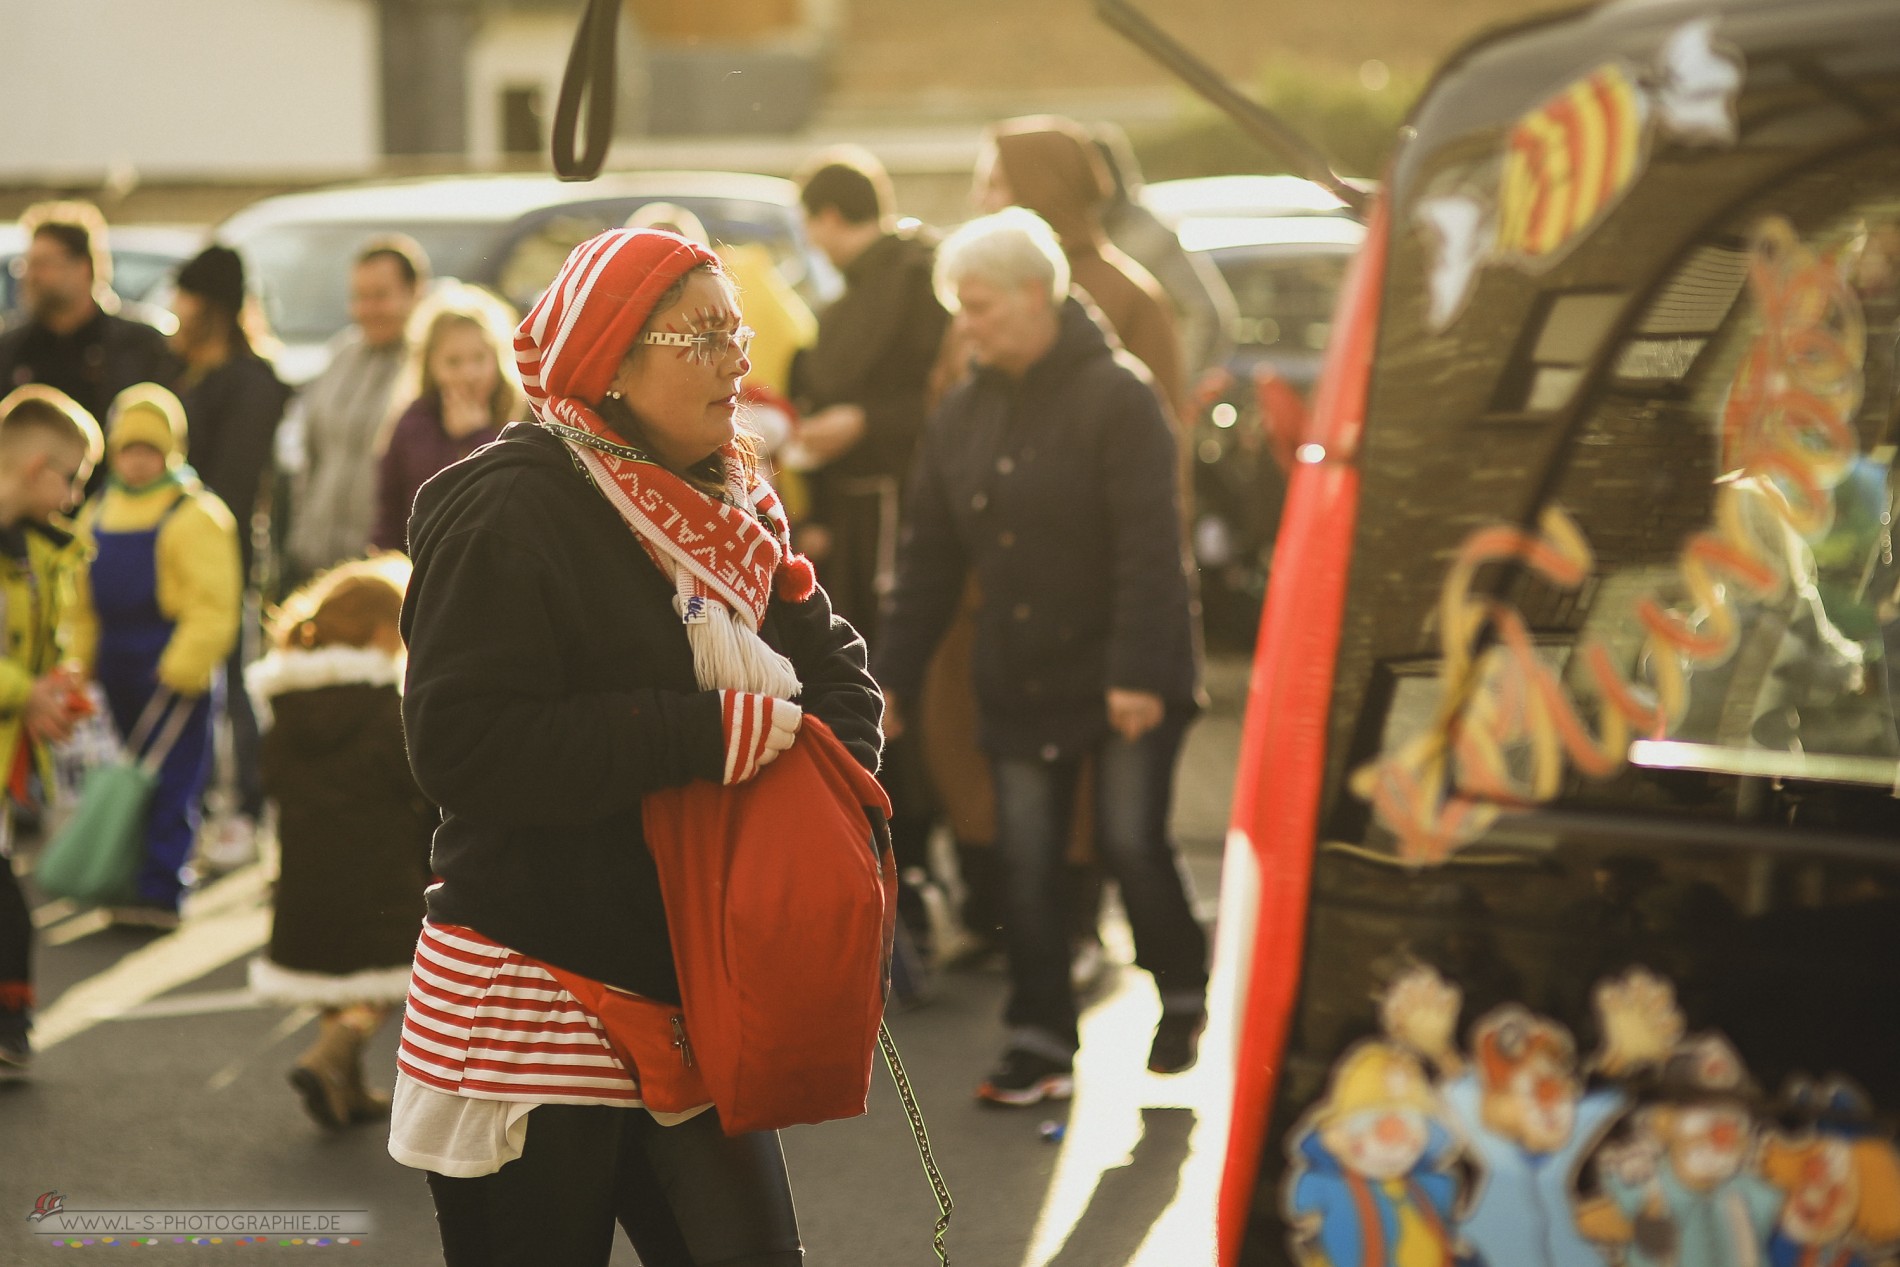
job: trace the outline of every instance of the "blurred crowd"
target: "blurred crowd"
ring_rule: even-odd
[[[715,243],[689,209],[653,202],[630,221],[714,247],[751,333],[742,412],[836,612],[861,634],[886,701],[883,770],[902,882],[894,1002],[925,1003],[936,971],[999,960],[1011,977],[1006,1049],[977,1094],[1013,1106],[1069,1093],[1079,1003],[1100,975],[1103,892],[1113,882],[1164,1007],[1148,1066],[1164,1074],[1190,1067],[1205,1018],[1207,947],[1167,828],[1175,763],[1201,699],[1196,585],[1187,552],[1194,384],[1225,357],[1234,304],[1219,276],[1135,199],[1141,176],[1120,132],[1039,116],[993,126],[972,175],[971,222],[947,236],[902,215],[878,161],[855,148],[816,155],[798,179],[806,238],[843,276],[842,294],[815,313],[760,246]],[[397,704],[409,511],[422,485],[528,418],[516,358],[516,312],[492,292],[433,274],[421,246],[399,235],[368,237],[345,259],[351,322],[316,377],[293,392],[273,368],[274,345],[238,252],[213,244],[177,269],[169,320],[113,295],[105,223],[90,205],[53,202],[27,211],[18,319],[0,341],[0,578],[8,637],[0,677],[0,757],[9,772],[9,827],[49,815],[54,755],[80,727],[101,722],[156,771],[135,895],[110,913],[130,926],[174,928],[190,887],[253,860],[265,838],[281,846],[276,934],[252,981],[263,992],[324,1007],[322,1033],[291,1074],[313,1117],[333,1128],[387,1113],[360,1069],[362,1044],[404,996],[434,815],[405,768]],[[0,1074],[23,1076],[30,1060],[31,921],[13,871],[0,868]]]

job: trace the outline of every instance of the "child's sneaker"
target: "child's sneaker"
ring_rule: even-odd
[[[1013,1107],[1031,1106],[1044,1100],[1066,1100],[1073,1095],[1074,1085],[1072,1063],[1022,1049],[1010,1049],[977,1090],[976,1097],[986,1102]]]
[[[248,816],[234,814],[221,818],[199,843],[199,859],[203,872],[212,877],[223,875],[247,865],[257,858],[256,823]]]
[[[0,1038],[0,1083],[23,1081],[29,1077],[32,1058],[30,1043],[24,1036]]]

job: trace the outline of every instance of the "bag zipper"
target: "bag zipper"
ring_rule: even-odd
[[[674,1032],[673,1046],[679,1051],[684,1066],[690,1068],[694,1066],[695,1062],[691,1047],[684,1028],[682,1015],[676,1014],[669,1018]]]

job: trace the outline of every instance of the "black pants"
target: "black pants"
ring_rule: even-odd
[[[258,657],[261,632],[258,622],[259,595],[252,589],[242,595],[238,639],[224,666],[225,683],[224,708],[230,729],[231,789],[234,802],[228,808],[256,823],[266,809],[260,769],[261,730],[244,679],[245,668]]]
[[[600,1106],[544,1105],[531,1110],[523,1155],[492,1174],[469,1179],[428,1174],[447,1267],[605,1267],[611,1256],[614,1223],[619,1222],[646,1267],[797,1267],[803,1260],[789,1185],[776,1133],[764,1132],[727,1137],[711,1109],[678,1126],[661,1126],[643,1109]]]
[[[0,1039],[14,1044],[25,1037],[31,999],[31,957],[33,934],[30,914],[18,880],[13,871],[11,858],[0,851]],[[4,807],[0,807],[0,814],[9,813]]]

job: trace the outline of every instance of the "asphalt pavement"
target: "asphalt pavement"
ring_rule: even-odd
[[[41,1007],[32,1080],[0,1088],[0,1267],[56,1261],[126,1245],[58,1246],[26,1218],[44,1193],[60,1194],[68,1210],[349,1212],[369,1227],[352,1245],[289,1244],[293,1237],[194,1245],[160,1233],[141,1256],[196,1262],[275,1260],[322,1252],[367,1265],[440,1262],[431,1204],[421,1175],[390,1160],[379,1126],[326,1135],[307,1119],[283,1074],[314,1033],[311,1012],[254,1002],[245,991],[245,964],[268,937],[268,862],[234,871],[195,895],[180,930],[164,935],[103,926],[93,914],[35,898]],[[928,1003],[890,1018],[956,1207],[947,1243],[958,1267],[1202,1267],[1212,1261],[1212,1204],[1224,1105],[1216,1061],[1169,1079],[1142,1068],[1158,1006],[1147,976],[1134,969],[1124,924],[1109,921],[1112,968],[1084,1014],[1077,1097],[1070,1105],[1005,1111],[975,1104],[970,1093],[1001,1045],[1002,974],[993,967],[939,972]],[[935,1263],[930,1237],[937,1210],[890,1079],[877,1069],[866,1116],[783,1133],[809,1262],[816,1267]],[[1191,732],[1178,783],[1175,823],[1204,917],[1212,921],[1246,666],[1221,660],[1209,672],[1215,707]],[[392,1019],[371,1048],[372,1081],[385,1087],[392,1077],[397,1023]],[[639,1261],[623,1240],[615,1248],[614,1267]]]

